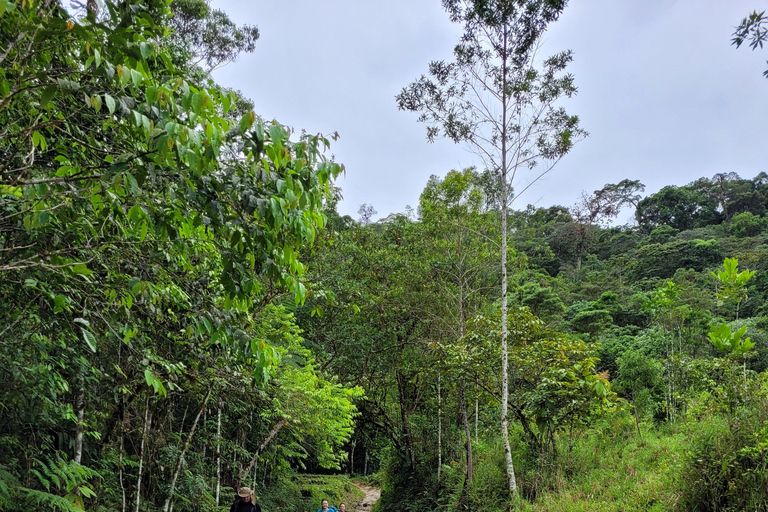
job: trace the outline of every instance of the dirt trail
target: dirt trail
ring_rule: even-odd
[[[381,489],[364,484],[353,482],[365,495],[364,499],[356,504],[352,511],[353,512],[369,512],[373,506],[378,500],[381,494]]]

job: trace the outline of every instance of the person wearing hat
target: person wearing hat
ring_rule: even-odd
[[[261,507],[255,500],[255,493],[248,487],[241,487],[238,491],[238,495],[230,508],[230,512],[261,512]]]

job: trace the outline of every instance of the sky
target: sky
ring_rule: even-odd
[[[648,195],[667,185],[681,185],[722,172],[735,172],[747,179],[768,170],[766,122],[768,111],[768,79],[763,78],[768,50],[737,49],[729,43],[735,26],[751,11],[768,9],[768,0],[572,0],[557,22],[548,29],[542,55],[572,49],[575,57],[570,69],[580,92],[562,105],[578,117],[590,136],[576,146],[551,172],[517,199],[514,208],[574,204],[584,190],[588,193],[626,178],[641,180]],[[418,205],[418,199],[430,175],[444,176],[450,170],[482,165],[474,154],[448,140],[427,143],[425,126],[416,120],[418,115],[397,110],[394,96],[425,72],[431,60],[449,60],[462,28],[450,22],[439,0],[391,0],[375,3],[369,0],[212,0],[213,7],[226,11],[236,23],[257,25],[261,35],[254,52],[213,73],[218,83],[238,89],[255,103],[255,113],[302,131],[340,134],[330,150],[347,171],[337,182],[344,194],[338,210],[357,219],[361,203],[372,205],[380,218]]]

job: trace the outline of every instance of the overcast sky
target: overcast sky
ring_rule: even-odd
[[[515,204],[516,209],[531,203],[541,206],[573,204],[583,190],[589,192],[626,178],[642,180],[649,194],[668,184],[680,185],[721,172],[736,172],[748,179],[768,169],[768,80],[762,77],[768,52],[730,46],[731,33],[742,18],[754,9],[768,9],[768,0],[572,0],[558,21],[548,30],[544,52],[549,54],[572,48],[575,58],[571,68],[580,92],[564,106],[579,117],[590,136],[576,146],[546,178],[527,191]],[[238,89],[254,101],[258,115],[310,132],[339,133],[340,137],[331,150],[347,172],[339,181],[344,198],[339,211],[357,218],[360,204],[372,204],[382,217],[416,205],[429,176],[479,164],[478,157],[446,140],[427,144],[424,125],[416,122],[416,115],[398,111],[393,96],[426,71],[429,61],[449,59],[461,28],[450,23],[438,0],[391,0],[375,3],[369,0],[213,0],[213,6],[227,12],[237,23],[257,24],[261,34],[256,51],[214,73],[218,83]]]

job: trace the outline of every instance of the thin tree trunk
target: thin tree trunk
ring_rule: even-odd
[[[268,444],[287,423],[287,419],[281,419],[273,428],[254,454],[248,466],[245,470],[240,472],[239,479],[242,480],[249,473],[251,469],[257,461],[259,455]]]
[[[368,468],[368,449],[366,446],[365,453],[364,472],[364,476],[367,476]]]
[[[501,140],[502,149],[501,153],[502,161],[501,169],[502,179],[502,196],[501,229],[502,233],[501,254],[501,277],[502,283],[501,302],[501,343],[502,369],[501,412],[501,434],[504,447],[509,491],[513,496],[517,496],[517,486],[508,431],[508,396],[509,392],[508,371],[508,353],[507,338],[508,334],[507,321],[508,306],[507,287],[507,215],[508,205],[507,182],[508,178],[507,159],[507,138],[508,134],[507,121],[508,109],[507,86],[507,50],[508,46],[507,35],[507,29],[505,26],[502,49],[504,53],[502,61],[502,117]]]
[[[123,420],[120,427],[120,442],[119,461],[118,465],[119,471],[119,480],[122,496],[122,506],[121,508],[122,512],[126,511],[127,502],[126,497],[126,492],[123,480],[124,464],[123,465],[124,442],[125,414],[124,415]]]
[[[176,483],[182,468],[184,456],[191,442],[200,418],[205,410],[213,388],[213,386],[211,386],[208,391],[195,419],[180,454],[172,477],[170,491],[163,508],[164,512],[169,512],[174,495]]]
[[[207,443],[203,443],[203,450],[202,459],[204,460],[206,459],[207,451]],[[207,428],[206,427],[207,421],[207,407],[206,409],[203,416],[203,429]]]
[[[150,410],[150,397],[148,392],[145,411],[145,425],[142,437],[138,475],[135,505],[135,512],[139,512],[141,493],[141,485],[143,474],[143,466],[145,451],[148,444],[148,433],[151,428],[152,414]]]
[[[218,406],[217,436],[217,449],[216,453],[217,461],[217,473],[216,496],[216,506],[218,507],[220,503],[221,474],[221,420],[223,401],[221,397],[219,397]]]
[[[83,449],[84,425],[85,392],[84,385],[82,381],[82,374],[81,376],[81,386],[78,392],[76,408],[77,406],[77,420],[75,444],[74,462],[80,464],[82,459]]]
[[[350,459],[349,472],[350,476],[354,474],[354,454],[357,440],[353,438],[351,445],[350,455]]]
[[[639,424],[638,408],[636,404],[632,404],[634,405],[635,412],[634,417],[635,415],[636,427],[638,435],[642,442],[642,436]]]
[[[257,485],[258,465],[258,460],[257,460],[254,466],[253,472],[252,489],[256,490]]]
[[[466,462],[467,466],[466,471],[466,476],[467,484],[469,485],[473,478],[473,468],[472,445],[472,439],[468,416],[467,405],[465,397],[465,386],[463,380],[460,385],[460,403],[465,434],[466,442]]]
[[[439,371],[438,376],[438,443],[438,458],[437,479],[439,483],[441,475],[442,457],[442,406],[441,383],[441,374]],[[367,456],[367,450],[366,453]]]
[[[399,370],[396,373],[398,383],[399,401],[402,425],[402,433],[405,440],[411,466],[411,470],[415,472],[416,468],[415,452],[414,447],[412,431],[410,426],[407,408],[405,401],[410,401],[405,375]]]
[[[468,410],[465,389],[465,384],[462,378],[460,385],[460,404],[462,416],[462,420],[465,432],[466,466],[466,477],[468,486],[473,478],[472,437],[468,417]],[[464,276],[461,274],[459,285],[459,327],[460,339],[464,337],[464,307],[463,300],[464,296],[463,292]],[[459,236],[459,255],[461,255],[461,236]]]
[[[475,403],[475,443],[479,442],[478,428],[479,420],[479,400],[480,399],[476,398]]]

